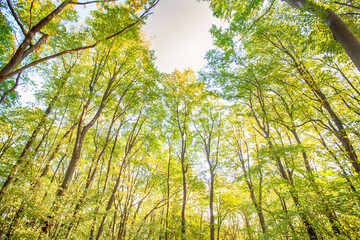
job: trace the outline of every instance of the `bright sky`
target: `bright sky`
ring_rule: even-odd
[[[211,36],[209,30],[213,24],[220,24],[220,22],[212,16],[212,12],[208,6],[209,2],[198,2],[195,0],[161,0],[153,10],[154,13],[147,18],[145,29],[148,39],[151,39],[153,51],[155,49],[156,64],[161,72],[171,73],[176,69],[181,70],[191,68],[196,72],[200,70],[207,62],[204,58],[207,51],[213,48]]]

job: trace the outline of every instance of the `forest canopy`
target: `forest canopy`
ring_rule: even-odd
[[[360,124],[360,27],[359,1],[267,0],[242,1],[207,0],[214,16],[227,24],[210,28],[215,47],[206,54],[207,64],[198,74],[191,69],[166,73],[158,70],[151,44],[146,38],[143,27],[158,4],[166,0],[97,0],[93,1],[27,0],[0,0],[0,239],[7,239],[219,239],[360,239]],[[36,85],[35,102],[27,105],[20,103],[20,86]],[[80,18],[80,6],[94,6],[86,19]]]

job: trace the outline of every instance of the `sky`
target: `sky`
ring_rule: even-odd
[[[161,72],[172,73],[175,69],[182,70],[192,68],[196,73],[206,64],[205,55],[207,51],[213,48],[211,35],[209,31],[213,24],[220,24],[220,21],[213,17],[208,2],[192,0],[160,0],[158,4],[153,11],[153,14],[148,17],[144,28],[148,39],[152,41],[152,49],[155,50],[156,62],[158,68]]]

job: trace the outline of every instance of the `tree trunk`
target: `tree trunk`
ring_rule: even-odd
[[[322,106],[325,108],[336,127],[332,131],[341,143],[354,169],[358,173],[360,173],[360,164],[355,150],[344,127],[344,125],[342,121],[337,114],[333,109],[328,100],[326,96],[319,87],[316,86],[315,80],[306,67],[296,56],[292,54],[286,49],[282,43],[279,45],[273,42],[271,39],[267,38],[271,44],[286,54],[293,62],[294,67],[314,94],[318,99]]]
[[[276,162],[280,173],[281,178],[285,180],[290,187],[289,192],[298,210],[298,213],[304,225],[309,236],[310,240],[317,240],[318,238],[314,228],[313,224],[309,221],[308,216],[301,211],[302,206],[300,205],[297,193],[296,193],[292,179],[292,172],[290,171],[287,172],[284,167],[279,156],[278,156],[275,151],[272,155]],[[271,140],[269,124],[267,118],[267,114],[263,99],[263,96],[260,91],[258,98],[261,105],[264,115],[264,116],[261,122],[255,112],[251,101],[250,106],[249,106],[253,116],[257,123],[258,127],[262,130],[263,134],[261,134],[263,138],[267,141],[270,150],[274,150],[274,146]]]
[[[122,173],[126,167],[132,157],[138,152],[141,147],[141,144],[131,155],[131,153],[133,149],[137,143],[137,139],[138,135],[140,132],[142,127],[145,120],[145,119],[141,122],[138,128],[139,129],[136,129],[139,123],[142,114],[141,111],[136,122],[133,127],[132,131],[129,135],[126,142],[125,151],[117,180],[113,189],[112,194],[108,201],[106,208],[106,212],[102,219],[101,224],[100,224],[96,238],[96,240],[100,240],[104,228],[107,217],[107,212],[111,209],[113,204],[115,200],[115,196],[117,192],[120,185],[120,181],[121,179]]]
[[[349,28],[345,22],[333,11],[327,7],[326,11],[328,15],[326,18],[326,23],[329,27],[332,33],[333,33],[334,39],[340,43],[346,52],[359,71],[360,71],[360,43],[359,41]]]
[[[215,228],[214,211],[213,207],[214,197],[214,174],[213,169],[210,169],[210,201],[209,205],[210,215],[210,240],[215,240]],[[210,167],[212,167],[211,165]]]
[[[169,225],[169,221],[170,203],[170,172],[171,160],[171,156],[172,152],[171,151],[171,146],[169,141],[169,156],[167,172],[167,197],[166,212],[165,233],[165,240],[168,240],[169,236],[169,229],[168,231]]]
[[[185,167],[184,159],[184,155],[181,160],[182,170],[183,189],[182,209],[181,214],[181,239],[184,240],[187,238],[185,236],[186,232],[186,211],[187,193],[187,185],[186,178],[187,166]]]

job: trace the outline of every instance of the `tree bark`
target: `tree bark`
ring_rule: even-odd
[[[360,71],[360,43],[359,41],[349,28],[347,24],[333,11],[327,7],[326,11],[328,14],[326,18],[326,23],[329,27],[332,33],[333,33],[334,39],[340,43],[352,61],[359,71]]]

